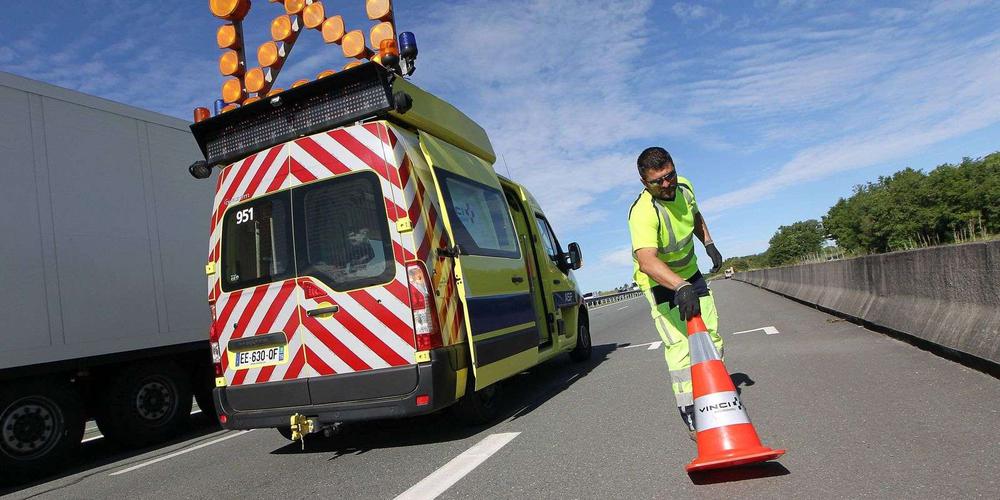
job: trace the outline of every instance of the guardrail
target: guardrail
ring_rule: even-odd
[[[605,305],[621,301],[638,297],[642,295],[642,291],[638,290],[630,291],[596,297],[584,298],[585,302],[588,307]]]
[[[974,356],[1000,366],[1000,275],[997,264],[1000,260],[1000,241],[943,246],[842,260],[736,273],[735,278],[855,320],[867,325],[902,333],[945,348]]]

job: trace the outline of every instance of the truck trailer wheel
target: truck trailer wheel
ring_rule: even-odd
[[[0,483],[9,484],[26,481],[51,473],[75,454],[80,445],[84,430],[84,422],[79,394],[66,384],[16,381],[8,381],[0,384]]]
[[[578,323],[578,334],[577,345],[569,353],[571,360],[578,362],[582,362],[590,359],[592,351],[592,344],[589,331],[589,327],[585,321],[580,320]]]
[[[174,434],[189,421],[192,402],[190,377],[171,362],[155,362],[150,364],[134,364],[104,380],[108,385],[95,418],[100,430],[109,441],[128,447],[138,447],[162,440]]]

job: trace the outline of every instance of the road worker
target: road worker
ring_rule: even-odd
[[[635,280],[649,301],[654,325],[664,343],[666,360],[678,409],[692,439],[696,437],[686,320],[700,314],[717,349],[722,353],[723,342],[717,331],[718,317],[713,297],[698,267],[693,238],[701,241],[712,261],[712,273],[720,270],[723,259],[713,242],[705,221],[699,212],[691,182],[679,176],[670,154],[662,147],[649,147],[640,154],[637,161],[638,170],[644,189],[630,208],[628,222],[631,235]]]

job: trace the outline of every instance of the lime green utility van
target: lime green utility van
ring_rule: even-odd
[[[206,274],[213,321],[210,334],[217,378],[214,399],[222,426],[233,429],[274,427],[286,434],[313,432],[336,422],[418,415],[453,406],[468,419],[482,421],[493,417],[496,383],[565,352],[578,362],[590,358],[589,316],[572,271],[583,265],[578,244],[561,245],[539,204],[524,187],[493,172],[495,153],[483,129],[455,108],[375,63],[367,63],[195,123],[191,128],[207,160],[191,167],[197,178],[218,170]]]

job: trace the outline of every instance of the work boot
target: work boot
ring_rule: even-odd
[[[687,406],[678,408],[682,419],[689,431],[689,436],[692,441],[697,441],[697,432],[694,420],[695,417],[693,404]]]

